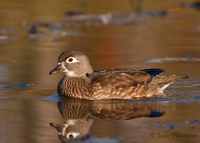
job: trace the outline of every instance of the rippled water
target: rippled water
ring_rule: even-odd
[[[108,1],[72,1],[72,0],[56,2],[42,1],[16,2],[11,0],[0,5],[0,108],[0,142],[17,142],[21,143],[30,142],[59,142],[66,139],[58,135],[59,131],[63,133],[62,129],[66,127],[66,124],[72,124],[67,129],[69,133],[78,133],[85,140],[79,140],[76,142],[159,142],[199,142],[199,131],[200,117],[199,112],[200,94],[200,78],[199,74],[200,68],[198,60],[190,60],[200,58],[199,42],[200,30],[200,19],[198,7],[189,6],[181,7],[182,1],[144,1],[140,4],[129,1],[114,0]],[[182,73],[187,74],[190,78],[176,82],[165,90],[166,96],[147,99],[140,101],[124,100],[104,101],[86,101],[61,98],[57,96],[56,89],[58,83],[65,74],[48,75],[49,71],[56,66],[58,56],[64,51],[69,49],[78,50],[84,53],[90,58],[91,64],[94,70],[113,68],[133,68],[137,69],[154,68],[161,68],[166,70],[165,76],[177,73]],[[72,22],[66,15],[67,12],[69,16],[69,9],[84,13],[85,15],[84,20],[80,21],[76,19]],[[144,62],[150,59],[163,62]],[[94,17],[88,20],[88,15]],[[52,127],[57,125],[58,130]],[[136,9],[142,9],[138,12]]]

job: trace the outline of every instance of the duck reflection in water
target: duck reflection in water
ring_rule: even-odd
[[[77,99],[62,98],[62,100],[58,102],[58,108],[61,114],[66,120],[64,124],[58,124],[50,123],[50,126],[54,127],[57,129],[59,138],[62,142],[67,142],[73,140],[82,140],[89,139],[89,135],[90,129],[95,119],[112,120],[130,120],[135,118],[144,117],[159,117],[163,115],[165,113],[163,108],[161,106],[163,105],[158,103],[158,105],[154,102],[144,102],[146,101],[140,102],[136,101],[132,103],[127,101],[118,100],[96,101],[92,101]]]

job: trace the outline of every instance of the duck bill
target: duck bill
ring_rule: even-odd
[[[62,133],[62,128],[63,130],[64,126],[63,124],[58,124],[50,123],[50,126],[56,128],[57,131],[61,133]]]
[[[59,72],[63,72],[65,70],[60,66],[62,65],[57,65],[54,69],[49,72],[49,75],[52,75]]]

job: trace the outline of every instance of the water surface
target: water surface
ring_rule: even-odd
[[[184,8],[180,7],[181,1],[142,1],[142,7],[138,3],[131,5],[129,1],[74,1],[69,0],[57,2],[41,1],[18,2],[10,0],[0,5],[0,108],[0,141],[5,143],[10,142],[18,142],[22,143],[29,142],[60,142],[57,131],[49,125],[50,123],[61,124],[71,120],[90,120],[86,124],[88,137],[83,142],[178,142],[199,142],[199,122],[200,116],[198,112],[200,99],[199,81],[200,83],[199,72],[200,70],[199,61],[183,60],[174,60],[158,63],[148,63],[143,61],[150,59],[160,59],[168,57],[177,59],[191,57],[200,58],[200,43],[199,39],[200,33],[199,29],[200,23],[199,10],[192,8]],[[105,101],[99,102],[91,101],[69,100],[64,99],[57,96],[56,89],[58,83],[65,74],[48,75],[49,71],[56,66],[58,56],[64,51],[69,49],[82,51],[90,58],[91,64],[94,70],[110,68],[133,68],[137,69],[152,68],[162,68],[166,70],[165,75],[169,75],[177,73],[182,73],[186,74],[191,78],[178,81],[165,90],[167,96],[154,98],[141,101]],[[104,23],[100,20],[71,21],[67,20],[66,11],[72,9],[88,14],[102,14],[106,15],[109,13],[116,16],[111,23]],[[24,84],[28,83],[28,87],[3,88],[6,86],[12,86]],[[132,19],[128,18],[132,13],[137,17]],[[165,11],[165,15],[160,15],[160,11]],[[77,112],[84,110],[84,115]],[[36,32],[32,26],[36,26],[37,30]],[[136,10],[139,5],[141,11]],[[156,11],[156,16],[151,14]]]

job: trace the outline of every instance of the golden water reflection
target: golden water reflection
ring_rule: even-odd
[[[150,132],[166,131],[173,132],[175,129],[162,128],[154,129],[154,124],[159,120],[160,125],[168,125],[167,120],[171,120],[175,123],[189,122],[200,118],[198,113],[199,107],[199,75],[200,66],[199,62],[189,61],[174,61],[156,64],[154,63],[144,63],[143,61],[150,58],[177,57],[200,57],[199,24],[200,26],[199,11],[195,9],[186,9],[179,7],[183,0],[171,1],[162,1],[158,0],[148,1],[142,1],[142,11],[146,12],[151,11],[166,10],[168,14],[164,17],[148,18],[139,18],[135,21],[126,25],[110,24],[106,25],[94,26],[67,27],[60,30],[63,31],[71,31],[83,33],[80,35],[74,36],[50,35],[46,35],[30,38],[28,31],[32,25],[37,23],[38,21],[51,24],[70,24],[64,20],[66,11],[71,8],[79,11],[83,11],[87,14],[105,14],[109,12],[115,15],[125,14],[133,11],[134,9],[128,1],[117,0],[105,1],[92,1],[88,0],[82,1],[76,0],[46,1],[17,1],[9,0],[0,4],[0,39],[11,37],[17,38],[16,39],[5,41],[0,46],[0,137],[0,141],[7,142],[58,142],[57,132],[49,126],[49,122],[58,123],[64,123],[66,119],[63,119],[58,111],[56,101],[43,100],[37,97],[45,96],[56,95],[56,88],[58,83],[65,74],[58,74],[54,76],[47,75],[57,62],[58,56],[64,51],[69,49],[82,51],[89,57],[94,70],[110,68],[134,68],[138,69],[153,68],[161,68],[165,69],[167,75],[178,73],[182,73],[187,74],[190,78],[186,81],[180,81],[173,84],[181,88],[168,88],[166,92],[173,95],[163,101],[161,105],[166,106],[166,114],[158,118],[137,118],[133,120],[114,121],[98,120],[95,119],[90,130],[91,137],[108,137],[113,138],[117,136],[137,142],[168,142],[169,140],[173,142],[182,142],[187,140],[181,139],[165,138],[159,140],[150,137]],[[182,129],[176,129],[183,133],[188,133],[199,134],[199,129],[198,125],[190,125]],[[31,86],[23,88],[17,88],[3,89],[4,86],[23,84],[28,82]],[[38,27],[39,32],[47,32],[49,27]],[[189,140],[192,142],[198,142],[199,138]],[[187,88],[182,86],[186,84],[192,86]],[[81,4],[86,4],[86,7],[82,7]],[[188,96],[192,100],[186,100]],[[187,0],[188,4],[193,1]],[[9,98],[13,96],[17,96],[14,98]]]

